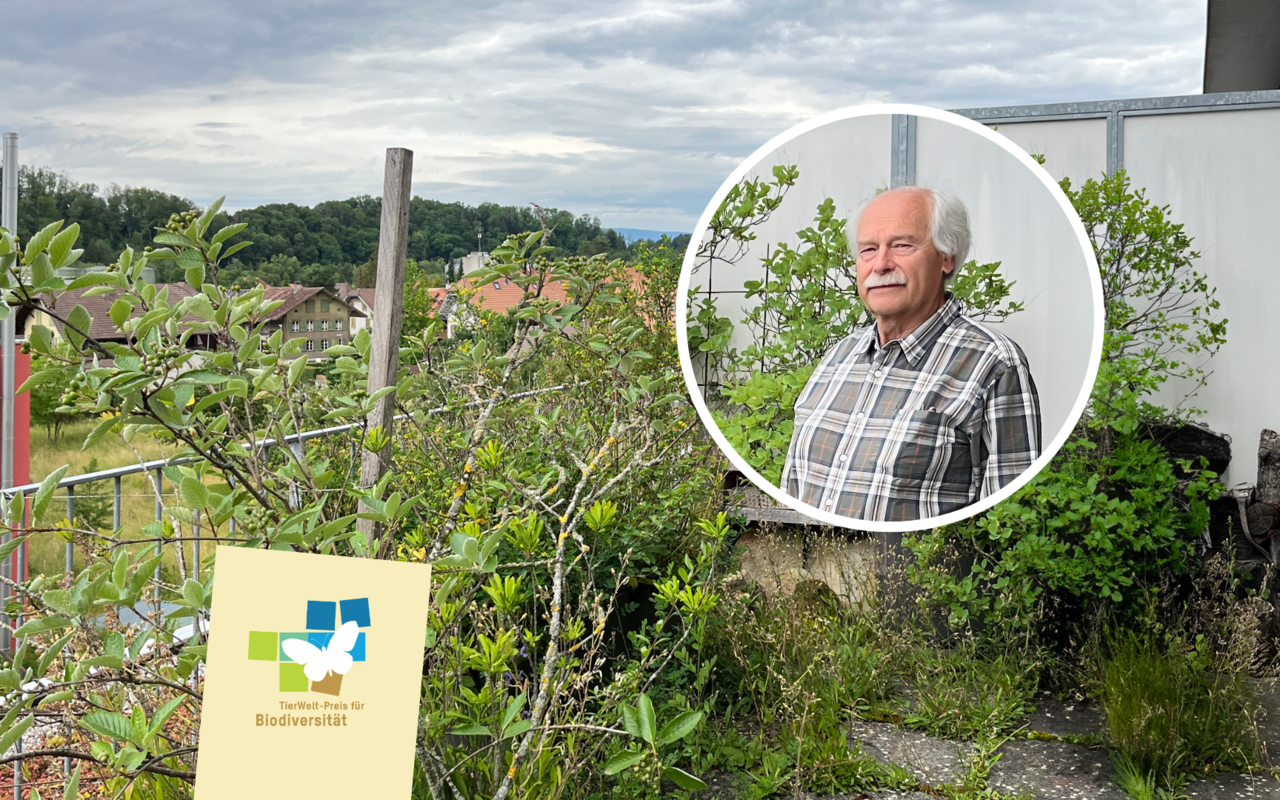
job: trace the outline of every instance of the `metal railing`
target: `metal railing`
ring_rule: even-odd
[[[121,529],[123,502],[123,478],[136,475],[151,475],[151,490],[147,496],[154,496],[154,522],[164,519],[164,468],[203,461],[195,455],[154,460],[65,477],[56,484],[55,489],[65,491],[66,517],[69,523],[75,524],[76,487],[112,480],[112,530]],[[297,459],[302,459],[302,444],[309,440],[347,433],[363,428],[363,422],[340,425],[304,431],[278,438],[266,438],[254,442],[253,448],[264,452],[285,444]],[[16,586],[28,577],[27,549],[25,545],[0,564],[0,609],[6,608]],[[7,614],[0,612],[0,652],[13,653],[12,632],[21,625],[21,615],[16,616],[11,626]],[[502,403],[549,393],[558,392],[590,382],[580,381],[511,394],[500,399]],[[33,496],[42,484],[37,482],[0,490],[0,499],[8,505],[16,495]],[[23,502],[23,517],[18,531],[6,531],[0,538],[0,545],[9,542],[14,535],[22,535],[33,527],[28,503]],[[198,509],[193,520],[192,562],[198,576],[200,566],[200,517]],[[457,411],[489,402],[485,399],[429,409],[424,414],[431,416]],[[69,541],[65,547],[65,572],[73,572],[74,546]],[[157,565],[153,579],[155,586],[153,600],[158,610],[161,581],[160,565]],[[156,543],[156,555],[162,554],[163,541]],[[397,422],[407,419],[408,415],[401,414],[394,417]],[[234,517],[229,523],[230,530],[234,531]]]

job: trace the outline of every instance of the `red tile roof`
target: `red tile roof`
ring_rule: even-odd
[[[124,338],[110,318],[108,311],[121,294],[115,291],[105,294],[87,297],[83,296],[90,288],[54,292],[52,301],[46,300],[45,304],[51,310],[55,310],[59,317],[64,317],[76,306],[83,306],[92,319],[88,335],[96,340],[108,340]],[[158,284],[157,289],[168,288],[168,303],[173,304],[184,298],[197,294],[197,290],[184,283]],[[51,322],[57,327],[59,335],[63,334],[63,324],[59,319],[51,318]],[[131,316],[140,317],[143,313],[141,307],[135,306]],[[196,321],[196,318],[189,316],[188,321]]]
[[[468,290],[474,287],[476,292],[469,302],[481,309],[503,313],[518,306],[524,294],[524,289],[505,279],[500,279],[496,282],[477,283],[474,279],[464,277],[456,283],[456,288],[460,290]],[[544,286],[540,296],[561,303],[567,302],[568,296],[567,287],[561,282],[552,282]]]
[[[282,305],[269,315],[268,319],[275,320],[281,318],[304,301],[314,298],[317,294],[323,294],[347,307],[352,316],[365,317],[366,315],[353,307],[343,299],[324,287],[309,287],[293,286],[279,287],[265,286],[264,299],[270,301],[282,301]]]

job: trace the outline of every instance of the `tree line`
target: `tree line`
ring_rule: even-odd
[[[225,266],[222,283],[251,283],[259,278],[275,285],[297,282],[313,286],[349,282],[358,286],[372,286],[381,212],[381,198],[362,196],[307,205],[273,203],[220,215],[213,224],[246,223],[244,238],[255,244]],[[421,272],[441,283],[461,277],[459,259],[480,247],[489,251],[509,235],[547,227],[553,230],[549,241],[557,256],[607,254],[612,258],[629,255],[625,239],[593,216],[552,208],[524,208],[485,202],[477,206],[415,197],[411,200],[408,257],[416,261]],[[53,220],[79,223],[84,265],[112,263],[126,245],[139,249],[150,243],[157,227],[163,227],[172,215],[195,207],[189,199],[149,188],[80,183],[49,167],[22,167],[19,175],[18,235],[24,241]],[[171,262],[160,262],[157,281],[166,282],[183,279]]]

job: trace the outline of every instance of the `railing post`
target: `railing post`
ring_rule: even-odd
[[[0,575],[4,580],[0,581],[0,652],[11,657],[15,651],[14,645],[11,634],[10,617],[6,611],[11,591],[11,585],[9,581],[13,579],[12,570],[13,558],[11,554],[0,563]],[[11,541],[14,534],[10,527],[6,525],[6,529],[0,536],[0,544],[6,544]],[[0,502],[8,500],[0,493]],[[15,525],[17,521],[12,519],[9,525]]]
[[[74,485],[68,485],[66,488],[66,514],[69,525],[74,526],[75,517],[74,502]],[[68,541],[65,546],[65,570],[69,585],[73,577],[73,568],[74,546],[72,542]]]
[[[113,496],[113,531],[118,531],[122,525],[122,477],[117,475],[114,479]]]
[[[74,573],[73,568],[74,547],[72,542],[68,541],[65,547],[65,571],[68,588],[72,585]],[[74,485],[67,485],[66,504],[67,519],[70,526],[74,526],[75,513],[74,508]],[[64,757],[64,773],[70,777],[71,771],[71,757]],[[70,731],[68,731],[68,741],[71,741]]]
[[[162,500],[163,474],[162,469],[157,468],[154,473],[155,503],[155,521],[161,522],[163,518],[163,505]],[[157,622],[161,619],[160,592],[161,564],[157,563],[153,576],[155,584],[153,595],[153,601]],[[155,550],[157,556],[162,555],[162,533],[158,535]]]
[[[22,784],[21,761],[14,761],[14,800],[22,800]],[[21,581],[26,579],[26,553],[27,543],[24,541],[17,551],[18,559],[18,572]],[[25,532],[29,527],[28,512],[25,493],[20,491],[21,498],[20,531]],[[23,624],[24,616],[20,611],[16,618],[15,630]],[[20,737],[15,744],[16,752],[22,753],[22,742]],[[21,603],[25,608],[25,598],[19,593],[15,593]]]

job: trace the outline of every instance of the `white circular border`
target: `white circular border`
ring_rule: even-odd
[[[1045,169],[1013,142],[973,120],[943,110],[907,104],[875,104],[837,110],[796,125],[763,145],[735,169],[714,195],[695,228],[681,269],[676,307],[678,353],[686,385],[701,421],[723,453],[753,484],[781,504],[827,525],[881,533],[909,532],[958,522],[984,512],[1013,494],[1045,468],[1066,441],[1083,412],[1094,385],[1101,358],[1104,328],[1104,311],[1100,276],[1090,239],[1069,199]],[[1012,482],[990,496],[953,512],[914,521],[884,522],[863,520],[829,513],[786,494],[753,469],[728,442],[711,415],[699,387],[688,350],[688,294],[698,248],[712,216],[732,187],[744,178],[748,171],[795,137],[831,123],[851,118],[894,114],[913,115],[946,122],[979,135],[1003,148],[1039,178],[1056,200],[1074,228],[1086,261],[1093,298],[1094,324],[1092,347],[1084,383],[1066,422],[1038,459]]]

